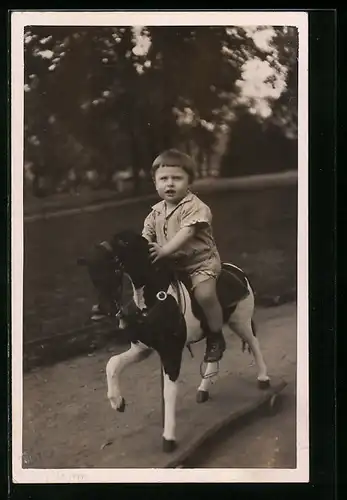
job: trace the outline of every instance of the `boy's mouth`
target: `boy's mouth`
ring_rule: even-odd
[[[165,191],[165,194],[169,195],[173,195],[175,194],[175,190],[173,189],[169,189]]]

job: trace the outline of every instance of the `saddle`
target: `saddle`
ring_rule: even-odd
[[[227,263],[222,263],[222,269],[217,281],[216,290],[217,288],[217,295],[223,311],[223,321],[227,320],[235,309],[238,302],[249,296],[249,291],[245,274],[239,268]],[[203,331],[208,328],[206,319],[203,310],[196,300],[193,293],[191,280],[188,274],[183,272],[177,273],[177,277],[186,287],[189,293],[191,301],[193,314],[200,320]]]

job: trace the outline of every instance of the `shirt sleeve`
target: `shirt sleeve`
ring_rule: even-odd
[[[155,219],[155,217],[153,211],[145,218],[144,224],[142,232],[142,236],[148,240],[148,241],[152,242],[156,241]]]
[[[203,224],[211,225],[212,219],[212,215],[210,210],[208,206],[202,203],[193,202],[188,204],[183,208],[181,216],[181,225],[180,223],[181,228],[187,227],[195,225],[205,225]]]

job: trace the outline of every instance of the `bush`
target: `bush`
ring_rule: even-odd
[[[257,121],[256,118],[249,114],[245,114],[235,123],[234,128],[231,132],[227,148],[221,163],[221,176],[228,177],[276,172],[297,169],[297,140],[287,138],[281,128],[273,124],[263,124]]]

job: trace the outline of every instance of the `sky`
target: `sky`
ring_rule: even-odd
[[[285,87],[285,72],[283,67],[283,74],[278,74],[270,65],[268,61],[263,61],[257,58],[248,61],[243,65],[242,72],[243,70],[242,80],[238,82],[241,92],[241,100],[250,105],[250,112],[257,113],[265,118],[271,115],[271,109],[267,101],[268,98],[278,98],[281,94]],[[262,50],[267,51],[270,49],[269,43],[274,35],[274,30],[270,27],[259,30],[255,27],[246,30],[253,39],[256,45]],[[271,76],[275,76],[274,84],[266,83],[266,79]]]

